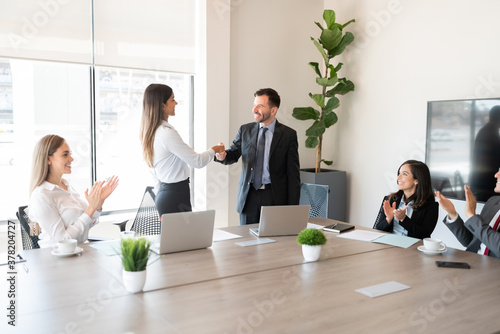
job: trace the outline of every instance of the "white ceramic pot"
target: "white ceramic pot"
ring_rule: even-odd
[[[319,259],[321,251],[321,245],[316,245],[314,246],[302,244],[302,252],[305,260],[308,261],[316,261]]]
[[[122,273],[123,281],[125,288],[128,292],[135,293],[142,291],[143,288],[145,284],[147,270],[139,271],[138,272],[126,271],[123,269]]]

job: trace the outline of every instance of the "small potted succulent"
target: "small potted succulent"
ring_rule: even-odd
[[[300,232],[297,238],[298,244],[302,245],[302,251],[305,261],[318,261],[321,251],[321,246],[325,244],[327,240],[322,230],[317,229],[313,228],[306,228]]]
[[[143,289],[146,279],[146,267],[148,262],[151,243],[152,242],[144,238],[125,238],[121,240],[121,253],[123,268],[123,273],[122,271],[124,285],[127,291],[134,293],[141,291]]]

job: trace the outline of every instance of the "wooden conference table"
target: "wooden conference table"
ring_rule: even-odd
[[[149,267],[144,292],[133,294],[126,292],[121,281],[121,264],[119,256],[106,256],[88,245],[80,245],[84,250],[81,256],[62,258],[53,257],[50,249],[23,251],[26,263],[17,265],[17,312],[15,332],[62,333],[338,333],[491,333],[500,329],[500,318],[496,313],[499,297],[500,260],[454,249],[437,256],[426,255],[416,250],[421,241],[406,249],[389,245],[339,238],[333,233],[326,233],[328,241],[318,262],[305,263],[295,237],[272,237],[278,242],[248,247],[240,247],[234,243],[253,239],[245,225],[223,229],[244,237],[216,242],[208,249],[164,255],[154,258]],[[357,289],[394,280],[411,287],[410,289],[371,299],[355,291]],[[435,260],[469,262],[471,270],[435,267]],[[327,225],[333,221],[314,217],[311,222]]]

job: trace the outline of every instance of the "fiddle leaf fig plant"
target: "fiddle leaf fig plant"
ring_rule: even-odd
[[[343,32],[344,28],[355,20],[353,19],[342,25],[335,22],[336,16],[334,11],[326,9],[322,15],[327,27],[323,27],[320,23],[315,22],[317,26],[321,29],[321,33],[318,39],[311,37],[311,39],[321,55],[323,61],[321,65],[317,62],[310,62],[309,64],[317,75],[316,82],[321,88],[321,93],[315,94],[309,93],[310,98],[314,101],[316,107],[298,107],[293,109],[292,116],[299,120],[314,120],[313,124],[306,130],[306,134],[307,138],[305,144],[309,148],[316,148],[316,157],[315,172],[319,174],[321,162],[331,166],[333,162],[322,159],[322,151],[323,135],[326,130],[338,121],[338,117],[334,110],[339,107],[341,101],[335,96],[347,94],[355,89],[354,83],[347,79],[338,77],[338,73],[341,69],[343,64],[339,63],[335,66],[331,63],[334,57],[343,53],[346,48],[354,39],[354,35],[349,32]]]

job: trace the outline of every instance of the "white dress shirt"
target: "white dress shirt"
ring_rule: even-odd
[[[211,149],[199,154],[184,142],[172,125],[165,121],[162,122],[156,132],[154,141],[153,174],[160,182],[169,183],[174,183],[186,180],[190,174],[189,166],[196,168],[201,168],[207,165],[214,158],[215,152]]]
[[[41,232],[39,236],[39,243],[40,247],[49,247],[61,240],[66,239],[77,239],[79,244],[86,241],[88,237],[89,229],[97,223],[101,212],[97,211],[90,217],[84,212],[89,205],[69,184],[67,180],[63,179],[64,184],[68,187],[67,191],[54,184],[45,181],[32,192],[28,207],[28,214],[31,220],[39,224],[41,228]]]
[[[393,233],[395,234],[407,236],[408,232],[404,227],[400,225],[400,221],[394,216],[393,221]],[[413,207],[414,201],[411,201],[407,204],[405,204],[405,196],[403,195],[400,202],[399,207],[396,209],[400,210],[403,209],[405,205],[408,205],[406,209],[406,217],[411,218],[413,211]]]

